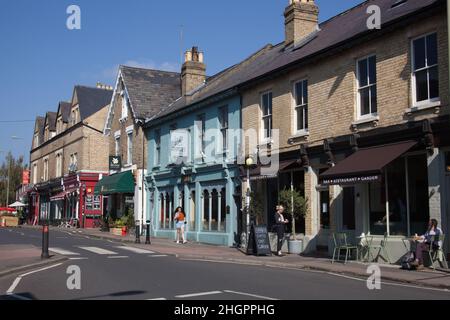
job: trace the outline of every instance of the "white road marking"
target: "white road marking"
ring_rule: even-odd
[[[175,298],[187,298],[203,296],[214,295],[221,294],[224,292],[220,291],[212,291],[208,292],[194,293],[190,294],[180,295],[175,296]]]
[[[101,255],[117,255],[117,253],[112,251],[96,247],[80,247],[82,246],[78,247],[84,250],[88,251]]]
[[[233,294],[247,296],[261,299],[268,300],[277,300],[279,299],[273,298],[272,298],[264,296],[253,294],[241,292],[229,290],[225,290],[223,291],[227,293],[231,293]]]
[[[32,300],[32,299],[25,297],[15,294],[11,293],[7,293],[8,296],[15,298],[19,300],[25,300],[29,301]]]
[[[168,299],[165,298],[156,298],[152,299],[147,299],[147,301],[164,301]]]
[[[62,265],[62,263],[58,263],[60,264],[57,264],[43,268],[32,271],[29,272],[18,276],[14,281],[6,293],[8,295],[12,295],[15,289],[22,279],[22,278],[34,273],[47,270],[58,266]]]
[[[74,252],[60,248],[50,248],[49,251],[55,252],[55,253],[63,255],[81,255],[78,253]]]
[[[166,257],[167,257],[167,255],[151,255],[147,257],[153,258]]]
[[[23,277],[17,277],[14,281],[10,287],[7,291],[6,294],[8,294],[8,295],[13,293],[15,289],[20,282],[22,278]]]
[[[108,259],[125,259],[130,257],[128,256],[112,256],[108,257]]]
[[[122,246],[117,246],[116,248],[125,250],[140,254],[152,254],[155,252],[148,250],[134,247]]]
[[[69,260],[86,260],[89,258],[85,257],[71,257],[73,258],[69,258]]]

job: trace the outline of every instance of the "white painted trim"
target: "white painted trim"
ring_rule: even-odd
[[[134,132],[134,126],[132,125],[128,126],[126,129],[126,133],[129,134]]]
[[[121,137],[121,131],[119,130],[114,133],[114,138],[116,139]]]

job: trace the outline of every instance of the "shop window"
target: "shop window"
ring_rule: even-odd
[[[226,219],[226,191],[224,187],[219,191],[216,189],[214,189],[210,192],[207,190],[204,191],[203,196],[204,205],[203,218],[203,231],[225,231]]]
[[[160,209],[160,228],[163,229],[173,229],[173,225],[174,226],[172,217],[173,217],[172,211],[176,208],[173,207],[173,193],[169,194],[170,193],[161,193],[160,196],[159,201],[160,201],[159,205]]]
[[[86,203],[85,201],[85,207],[87,211],[92,211],[93,209],[93,196],[91,195],[87,195],[85,199]]]
[[[93,209],[96,210],[101,210],[101,196],[94,196],[94,200]]]
[[[429,218],[428,189],[426,154],[400,158],[395,161],[386,168],[387,174],[382,177],[381,181],[369,184],[370,232],[375,235],[382,235],[385,233],[395,236],[404,236],[416,233],[420,234],[424,232]],[[385,214],[388,206],[389,214]]]
[[[345,187],[343,190],[343,229],[348,230],[355,230],[355,188],[353,187]]]
[[[321,229],[329,229],[330,227],[330,219],[329,206],[330,202],[329,191],[327,188],[326,190],[320,191],[320,221]]]
[[[210,216],[210,193],[207,191],[209,190],[204,190],[203,195],[203,210],[202,215],[203,223],[202,230],[209,231],[207,230],[210,230],[209,224],[210,220],[209,214]]]

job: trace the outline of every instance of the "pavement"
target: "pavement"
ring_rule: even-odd
[[[50,259],[41,260],[41,249],[35,246],[25,245],[10,244],[6,245],[0,245],[0,277],[7,276],[17,273],[26,271],[60,262],[67,260],[67,257],[55,254],[50,257]]]
[[[180,259],[192,261],[199,261],[220,262],[224,263],[277,268],[301,270],[311,270],[324,272],[330,274],[343,275],[364,278],[368,277],[368,268],[371,264],[359,262],[351,261],[346,264],[339,262],[332,264],[330,258],[318,257],[307,257],[299,255],[286,255],[282,257],[274,256],[253,256],[247,255],[237,248],[233,248],[190,242],[186,244],[176,244],[172,239],[151,238],[151,245],[145,245],[145,237],[140,237],[141,244],[135,244],[135,237],[130,235],[124,237],[115,235],[95,229],[63,229],[67,232],[87,237],[112,241],[116,241],[125,243],[129,246],[145,249],[149,249],[163,255],[172,255]],[[416,286],[450,290],[450,270],[438,270],[426,269],[422,271],[408,271],[400,269],[400,266],[394,265],[377,264],[380,268],[383,281],[389,281],[412,285]],[[25,226],[22,228],[35,228],[37,227]]]

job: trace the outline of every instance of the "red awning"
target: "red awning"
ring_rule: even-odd
[[[66,192],[64,191],[60,193],[59,193],[54,196],[50,197],[50,201],[59,201],[64,200],[66,196]]]
[[[340,185],[365,183],[379,180],[382,173],[383,168],[395,160],[414,147],[418,143],[415,141],[405,141],[407,142],[396,143],[392,144],[360,149],[331,168],[319,176],[323,185]]]

